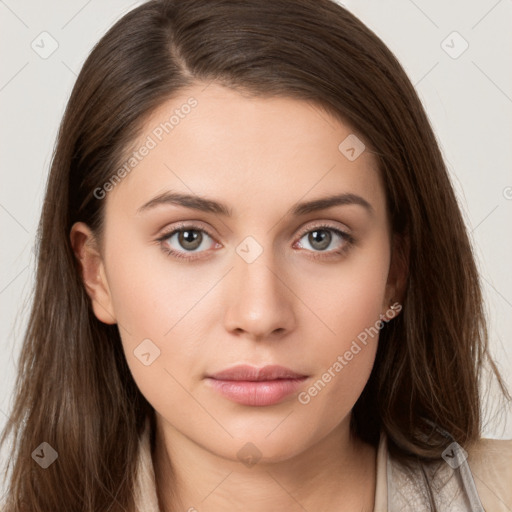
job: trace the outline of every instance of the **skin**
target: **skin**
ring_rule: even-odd
[[[399,297],[403,280],[394,263],[385,194],[376,160],[368,148],[352,162],[338,150],[338,145],[355,130],[308,102],[283,97],[253,98],[212,83],[195,85],[154,110],[135,146],[139,147],[157,126],[192,95],[199,103],[105,198],[105,226],[101,244],[83,222],[73,225],[71,239],[95,313],[101,322],[118,324],[127,361],[138,387],[155,409],[157,421],[156,449],[153,458],[159,499],[163,511],[196,509],[211,512],[230,510],[265,511],[337,510],[342,503],[345,511],[373,510],[376,449],[349,434],[350,413],[371,373],[377,347],[376,336],[306,405],[299,403],[296,392],[273,406],[248,406],[232,402],[208,386],[204,376],[241,363],[259,366],[276,363],[310,376],[299,391],[308,390],[366,328],[373,326]],[[199,195],[225,203],[234,213],[231,218],[166,203],[139,213],[137,209],[166,190]],[[157,239],[182,220],[210,231],[213,237],[205,234],[195,260],[176,259],[161,248],[167,246],[188,255],[176,236],[159,243]],[[358,204],[336,206],[297,217],[288,213],[294,204],[344,192],[360,195],[373,206],[373,214]],[[348,242],[331,231],[331,244],[323,250],[307,234],[323,223],[351,234],[355,241],[342,256],[333,252]],[[133,353],[143,339],[150,339],[160,350],[160,356],[146,367]],[[253,237],[264,251],[250,264],[235,251],[247,236]],[[250,468],[241,462],[236,453],[250,441],[262,457]]]

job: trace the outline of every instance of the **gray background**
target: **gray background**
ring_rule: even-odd
[[[431,120],[450,171],[471,236],[482,277],[490,326],[491,349],[508,383],[512,388],[512,238],[511,234],[512,208],[512,4],[511,0],[452,1],[430,0],[353,0],[343,4],[380,36],[399,59],[417,90]],[[90,0],[0,1],[0,43],[4,49],[0,72],[1,150],[0,228],[1,244],[0,289],[0,349],[0,429],[4,426],[9,410],[15,375],[15,368],[23,332],[28,316],[34,272],[33,244],[57,128],[76,77],[89,51],[112,24],[130,9],[143,2]],[[486,422],[484,437],[512,438],[512,412],[495,409],[499,419],[509,419],[506,423]]]

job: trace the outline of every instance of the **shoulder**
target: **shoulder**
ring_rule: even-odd
[[[477,465],[483,464],[496,465],[501,465],[504,467],[511,467],[512,461],[512,439],[505,439],[507,440],[482,438],[468,448],[468,462],[471,461]]]
[[[482,438],[467,448],[467,459],[478,493],[486,511],[510,511],[512,507],[512,440],[501,440]]]
[[[477,503],[481,502],[485,512],[510,512],[512,508],[512,440],[496,440],[483,438],[470,445],[463,451],[459,449],[454,453],[454,447],[447,447],[447,454],[440,459],[431,461],[419,461],[406,465],[401,461],[388,458],[388,510],[405,510],[426,511],[429,498],[432,492],[438,511],[464,511],[471,504],[473,510],[483,510]]]

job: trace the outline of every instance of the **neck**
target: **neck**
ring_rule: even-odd
[[[287,511],[315,510],[320,512],[336,510],[343,506],[344,511],[372,512],[375,498],[376,468],[376,448],[352,436],[349,429],[349,417],[319,442],[285,460],[269,463],[258,462],[252,465],[218,456],[183,435],[157,415],[156,444],[153,459],[158,498],[162,512],[194,511],[223,512],[227,510],[243,510],[247,512],[256,512],[276,510]]]

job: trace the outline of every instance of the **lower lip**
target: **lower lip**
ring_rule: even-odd
[[[233,401],[244,405],[257,406],[266,406],[275,404],[280,402],[287,396],[297,391],[307,378],[306,377],[291,379],[283,379],[264,381],[239,381],[219,380],[211,378],[207,378],[213,388],[225,397]]]

